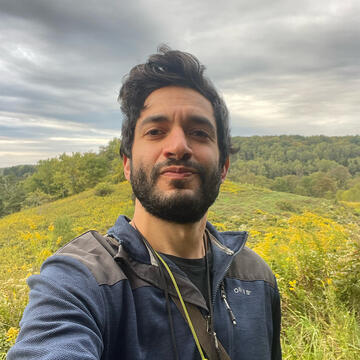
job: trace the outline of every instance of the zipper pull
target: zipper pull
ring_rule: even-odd
[[[211,329],[210,322],[211,318],[210,320],[210,315],[207,315],[206,318],[206,325],[207,331],[210,335],[211,333]]]
[[[209,315],[207,316],[206,317],[206,322],[207,332],[211,335],[212,335],[214,339],[214,343],[217,351],[218,349],[219,351],[219,346],[217,336],[215,331],[213,332],[212,332],[210,323],[211,319],[210,315]]]
[[[215,343],[216,350],[219,350],[219,346],[217,337],[216,332],[213,332],[213,335]]]
[[[222,281],[221,286],[221,297],[223,300],[228,311],[230,318],[231,321],[234,327],[235,325],[236,327],[237,323],[236,319],[227,300],[226,294],[224,286],[224,284]]]
[[[211,316],[209,315],[207,316],[206,317],[206,322],[207,332],[211,335],[212,335],[214,339],[214,343],[217,351],[218,349],[219,351],[219,346],[216,332],[214,331],[212,331],[210,321],[211,323]]]

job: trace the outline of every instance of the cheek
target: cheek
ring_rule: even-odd
[[[137,156],[134,160],[133,158],[132,169],[135,171],[137,171],[137,169],[141,169],[145,170],[151,168],[153,165],[148,157],[149,156],[142,155],[144,156]]]
[[[149,158],[149,156],[136,156],[136,158],[133,157],[133,160],[131,165],[131,169],[130,169],[133,176],[138,176],[141,171],[146,177],[147,178],[149,177],[153,168],[155,164]]]
[[[219,151],[218,152],[217,148],[213,149],[207,149],[201,149],[204,151],[199,151],[198,156],[198,160],[199,162],[203,162],[205,164],[207,163],[208,165],[215,166],[217,163],[218,165],[220,160]]]
[[[155,163],[157,160],[161,155],[161,147],[153,142],[151,142],[137,141],[133,146],[132,153],[132,157],[136,165],[140,163],[145,164],[143,165],[148,164]]]

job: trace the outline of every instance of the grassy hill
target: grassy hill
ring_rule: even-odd
[[[360,237],[360,203],[343,203],[272,191],[266,189],[225,182],[218,200],[210,210],[209,219],[220,230],[249,230],[251,235],[248,245],[260,254],[269,264],[276,275],[282,296],[283,320],[282,338],[284,359],[358,359],[360,351],[360,264],[359,260]],[[90,229],[95,229],[104,234],[120,213],[131,217],[133,212],[130,186],[126,182],[111,186],[113,192],[105,196],[96,196],[93,189],[68,198],[10,215],[0,219],[0,359],[4,358],[6,352],[16,338],[20,318],[29,297],[25,278],[39,271],[41,263],[61,246],[77,235]]]

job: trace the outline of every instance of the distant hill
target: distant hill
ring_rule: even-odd
[[[2,168],[0,168],[0,175],[3,176],[13,176],[18,179],[20,180],[29,175],[33,174],[36,170],[36,165],[19,165],[15,166]]]
[[[320,198],[334,199],[350,201],[360,201],[360,136],[331,137],[321,136],[282,136],[275,136],[233,137],[233,146],[239,150],[231,156],[231,164],[228,178],[236,182],[264,187],[273,190]],[[0,217],[30,207],[35,206],[73,195],[94,187],[103,182],[115,184],[124,180],[122,162],[119,156],[120,139],[114,138],[105,146],[100,148],[98,152],[76,153],[69,155],[63,154],[51,159],[39,161],[36,166],[26,165],[8,168],[0,169]]]
[[[229,179],[239,182],[262,186],[278,191],[289,192],[307,196],[344,200],[360,201],[360,136],[349,136],[337,137],[315,136],[306,137],[297,135],[291,136],[275,136],[233,137],[233,145],[239,150],[231,158],[232,163],[230,168]]]

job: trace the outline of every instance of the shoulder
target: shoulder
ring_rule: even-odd
[[[254,281],[261,280],[266,282],[273,287],[276,287],[276,282],[275,277],[272,272],[270,268],[264,260],[252,250],[245,246],[235,257],[233,262],[231,266],[228,271],[227,276],[232,278],[236,278],[240,280],[249,281]]]
[[[92,273],[99,285],[112,285],[126,278],[120,267],[117,264],[114,259],[118,249],[118,242],[112,238],[103,236],[95,231],[89,231],[74,239],[56,252],[52,258],[64,256],[80,262]]]

